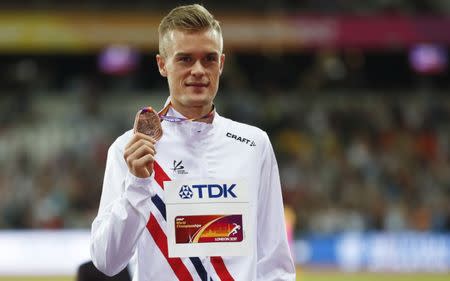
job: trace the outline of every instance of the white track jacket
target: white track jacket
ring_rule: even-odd
[[[200,280],[204,281],[235,280],[249,281],[258,280],[295,280],[295,269],[287,241],[278,168],[272,147],[266,133],[258,128],[230,120],[220,116],[216,112],[212,123],[185,121],[177,123],[162,121],[163,136],[156,144],[156,159],[154,172],[151,177],[143,179],[133,176],[129,171],[123,155],[125,146],[131,139],[133,131],[128,131],[118,138],[109,148],[99,212],[92,225],[91,242],[91,257],[97,268],[108,275],[115,275],[128,265],[131,258],[135,256],[136,264],[133,281],[145,281]],[[167,180],[183,178],[245,178],[248,184],[250,201],[250,222],[252,229],[252,250],[247,256],[237,257],[202,257],[168,258],[164,193],[160,183]],[[182,116],[171,108],[168,115],[173,116]]]

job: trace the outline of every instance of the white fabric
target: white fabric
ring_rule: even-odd
[[[222,257],[228,270],[235,280],[247,281],[252,280],[295,280],[295,269],[288,246],[286,234],[278,169],[274,153],[267,134],[258,128],[233,121],[220,116],[216,112],[212,124],[187,121],[176,123],[162,122],[163,136],[156,144],[156,160],[171,179],[202,178],[244,178],[249,182],[250,206],[250,217],[253,229],[253,245],[251,253],[244,257]],[[99,212],[92,225],[91,242],[91,254],[94,264],[103,272],[108,275],[116,274],[126,267],[134,254],[137,262],[133,281],[149,280],[168,281],[177,280],[176,276],[145,226],[152,212],[162,229],[166,231],[166,222],[150,198],[156,194],[164,200],[164,193],[152,176],[145,179],[137,178],[129,172],[123,156],[125,147],[132,137],[132,129],[118,138],[109,148]],[[208,257],[199,257],[208,273],[208,280],[220,280]],[[188,257],[181,259],[191,273],[194,280],[201,280]],[[174,162],[182,161],[184,173],[173,170]],[[180,115],[171,108],[168,115]]]

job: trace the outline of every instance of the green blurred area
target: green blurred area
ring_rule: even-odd
[[[331,281],[329,280],[338,281],[380,281],[378,280],[387,281],[437,281],[450,280],[450,274],[412,274],[378,273],[353,273],[331,272],[298,272],[297,277],[297,281]]]
[[[327,281],[331,280],[336,281],[380,281],[378,280],[388,281],[446,281],[450,280],[450,274],[398,274],[376,273],[346,273],[330,271],[325,272],[311,271],[300,271],[299,269],[297,276],[297,281]],[[0,277],[0,281],[74,281],[75,277]]]

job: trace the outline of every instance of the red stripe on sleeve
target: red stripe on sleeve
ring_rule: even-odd
[[[155,160],[154,165],[154,171],[155,175],[154,177],[156,181],[163,190],[164,188],[164,181],[169,181],[171,180],[158,163]]]
[[[158,247],[161,251],[172,269],[179,280],[184,281],[191,281],[193,280],[192,276],[189,271],[180,258],[169,258],[168,255],[167,237],[161,228],[153,214],[151,214],[150,218],[147,224],[147,228],[154,240]]]
[[[234,281],[234,279],[229,272],[226,267],[222,258],[218,256],[214,256],[216,257],[211,257],[210,260],[215,270],[221,281]]]

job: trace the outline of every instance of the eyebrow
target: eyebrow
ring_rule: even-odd
[[[181,52],[177,53],[173,56],[178,57],[191,56],[192,54],[193,53],[188,53]],[[211,53],[207,53],[206,56],[210,56],[212,55],[216,56],[218,56],[220,55],[216,52],[209,52]]]
[[[176,57],[185,56],[189,56],[192,54],[188,53],[184,53],[180,52],[182,53],[176,53],[174,56]]]

